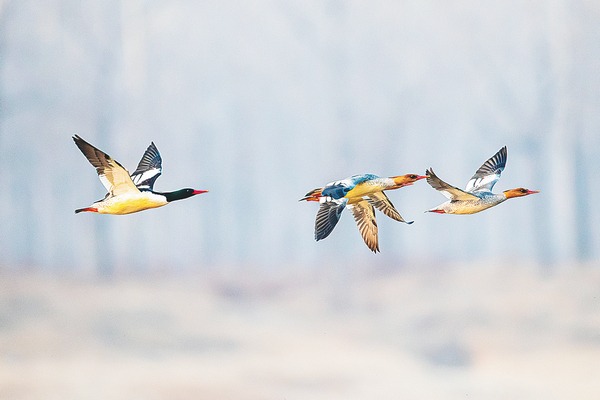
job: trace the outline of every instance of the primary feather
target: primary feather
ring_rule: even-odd
[[[146,150],[135,171],[130,175],[135,185],[140,189],[144,189],[153,190],[154,181],[162,174],[162,160],[159,152],[153,141]]]
[[[505,167],[507,159],[507,149],[505,145],[493,156],[486,161],[475,173],[468,182],[465,190],[468,192],[480,192],[482,191],[491,192],[493,187],[500,178],[501,174]]]
[[[95,167],[100,180],[105,187],[110,196],[116,196],[133,192],[140,192],[132,180],[127,170],[119,163],[108,155],[87,142],[77,135],[73,137],[76,144],[91,164]]]

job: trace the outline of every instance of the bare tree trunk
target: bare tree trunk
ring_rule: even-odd
[[[9,103],[6,98],[8,80],[4,76],[9,38],[9,21],[17,10],[18,2],[8,0],[0,2],[0,172],[0,184],[3,189],[0,194],[0,219],[3,223],[0,232],[1,241],[0,246],[1,253],[8,263],[20,264],[26,267],[33,265],[33,257],[36,220],[31,211],[31,183],[26,181],[23,185],[20,176],[27,176],[31,174],[30,154],[15,154],[19,151],[21,138],[13,133],[9,134],[6,124],[11,112],[16,113],[18,108],[13,106],[11,110],[7,110]],[[26,102],[28,106],[32,97],[24,97],[19,101]]]
[[[587,161],[584,149],[586,145],[580,136],[576,147],[575,159],[577,171],[575,175],[575,187],[576,191],[575,196],[579,201],[575,210],[576,214],[576,223],[577,229],[576,240],[577,260],[583,262],[591,260],[593,256],[593,246],[591,240],[592,233],[591,226],[591,220],[588,211],[590,210],[589,187],[590,178],[589,174],[594,172],[586,168]]]
[[[532,152],[536,167],[534,171],[534,181],[542,187],[552,187],[551,179],[545,167],[548,155],[553,153],[545,139],[546,135],[535,134],[538,132],[549,133],[552,129],[551,117],[556,111],[553,102],[556,91],[554,85],[544,82],[552,82],[548,72],[541,72],[537,83],[539,90],[538,101],[539,107],[529,133],[533,140]],[[534,207],[534,213],[536,252],[535,257],[547,273],[552,269],[551,265],[556,256],[555,247],[553,246],[551,210],[540,207]],[[547,53],[548,49],[542,50],[536,67],[537,71],[545,71],[550,61]]]
[[[4,65],[6,58],[6,32],[7,10],[7,1],[0,1],[0,170],[5,172],[0,175],[0,187],[8,188],[7,179],[7,174],[9,170],[5,164],[5,155],[4,142],[5,132],[4,128],[5,112],[5,107],[4,70]],[[5,260],[11,246],[8,241],[9,236],[4,224],[0,224],[0,254],[4,254]],[[9,195],[9,191],[7,189],[0,191],[0,221],[7,221],[8,215],[6,215],[8,209]]]
[[[110,143],[113,136],[118,117],[118,93],[117,89],[118,73],[120,67],[121,51],[121,19],[121,5],[120,0],[114,0],[105,5],[106,14],[102,15],[104,20],[105,34],[97,38],[96,49],[96,65],[98,66],[95,91],[96,95],[97,114],[96,125],[96,136],[106,143]],[[109,219],[101,217],[95,219],[96,229],[96,259],[98,275],[103,278],[109,278],[114,275],[116,264],[114,255],[116,251],[112,233],[112,225]]]
[[[597,170],[594,165],[597,147],[594,142],[600,125],[600,119],[597,114],[597,108],[600,98],[600,86],[597,79],[588,79],[597,74],[600,65],[597,44],[600,37],[597,24],[598,10],[595,2],[583,0],[572,3],[574,15],[572,21],[577,21],[577,28],[573,29],[577,46],[572,46],[572,59],[577,60],[573,65],[569,78],[573,86],[570,95],[573,106],[572,129],[575,136],[575,155],[573,163],[575,189],[574,198],[578,200],[575,208],[576,244],[576,259],[580,262],[586,262],[593,259],[596,247],[592,241],[594,230],[594,221],[599,212],[593,206],[590,188],[594,187],[592,180],[597,174]]]

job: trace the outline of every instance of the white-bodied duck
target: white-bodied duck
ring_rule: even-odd
[[[86,212],[94,212],[104,214],[115,214],[119,215],[133,213],[152,208],[161,207],[173,201],[188,198],[195,195],[208,192],[204,190],[198,190],[187,188],[171,192],[153,192],[154,181],[162,174],[162,161],[157,148],[152,142],[146,150],[134,173],[130,175],[128,171],[119,163],[108,155],[87,142],[77,135],[72,138],[83,154],[96,169],[100,180],[108,192],[102,200],[94,202],[91,206],[75,210],[75,213]]]

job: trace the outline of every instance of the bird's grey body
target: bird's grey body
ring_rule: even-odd
[[[437,190],[450,200],[428,211],[443,214],[474,214],[500,204],[509,198],[523,196],[538,192],[522,188],[513,189],[496,194],[492,192],[492,188],[499,179],[505,167],[507,158],[507,150],[505,145],[493,156],[482,165],[471,178],[467,184],[464,191],[443,181],[435,174],[431,168],[426,171],[427,181],[433,188]]]

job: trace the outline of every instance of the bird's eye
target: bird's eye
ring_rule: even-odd
[[[411,175],[410,176],[411,179],[416,179],[417,177],[417,176],[413,174]]]
[[[521,191],[521,193],[526,193],[529,191],[526,189],[522,188]]]

